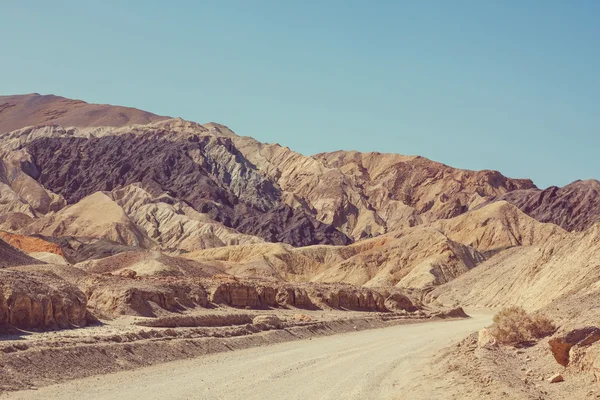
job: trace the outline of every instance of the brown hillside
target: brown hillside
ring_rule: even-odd
[[[106,126],[117,127],[138,124],[146,124],[168,118],[133,108],[108,105],[90,104],[80,100],[73,100],[58,96],[50,95],[28,94],[25,95],[0,96],[0,133],[9,132],[23,127],[53,124],[60,124],[67,127],[78,127],[82,126],[89,127]]]

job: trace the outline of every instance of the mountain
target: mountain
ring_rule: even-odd
[[[267,177],[278,184],[287,195],[289,204],[300,205],[312,211],[320,221],[331,224],[352,238],[358,240],[440,219],[450,218],[461,214],[497,197],[514,190],[536,188],[530,180],[507,178],[495,171],[472,171],[457,169],[417,156],[346,151],[319,154],[311,157],[303,156],[277,144],[262,144],[251,138],[234,136],[233,142],[244,155]]]
[[[340,152],[304,156],[277,144],[262,144],[251,138],[238,136],[225,126],[212,123],[203,125],[178,119],[147,118],[137,121],[146,125],[121,125],[121,122],[98,126],[102,121],[80,111],[89,106],[61,100],[65,116],[78,115],[75,119],[65,120],[63,126],[36,120],[37,127],[26,127],[32,120],[22,118],[21,128],[2,136],[0,154],[3,158],[14,157],[15,152],[21,152],[21,170],[58,199],[73,204],[96,192],[119,190],[135,184],[152,198],[170,197],[187,205],[219,226],[233,230],[234,234],[254,236],[268,242],[282,242],[297,246],[321,244],[341,245],[441,219],[454,217],[514,190],[535,189],[532,181],[507,178],[495,171],[470,171],[457,169],[419,157],[374,153]],[[179,246],[170,239],[159,238],[168,248],[192,251],[194,246],[209,247],[236,242],[237,238],[222,240],[211,233],[208,237],[189,239],[189,234],[182,234],[189,244]],[[43,101],[32,95],[11,97],[13,108],[29,110],[29,114],[37,115],[40,104],[53,104],[58,101],[51,97]],[[132,118],[141,112],[137,110],[117,108],[104,110],[105,114],[123,113]],[[30,204],[26,202],[21,208],[8,210],[23,213]]]
[[[237,134],[224,125],[213,123],[204,124],[156,115],[132,108],[90,104],[58,97],[36,95],[2,96],[0,104],[0,182],[0,229],[31,237],[61,248],[42,257],[78,265],[110,259],[135,266],[135,273],[154,275],[154,271],[176,271],[175,265],[197,265],[203,278],[210,279],[210,274],[226,274],[245,279],[308,284],[345,284],[373,287],[420,288],[449,284],[464,275],[471,276],[497,258],[524,252],[568,236],[570,230],[583,230],[598,220],[598,181],[576,182],[564,188],[537,189],[531,180],[509,178],[496,171],[460,170],[422,157],[372,152],[341,151],[305,156],[278,144],[267,144]],[[182,257],[200,264],[188,264],[167,257]]]
[[[380,237],[392,263],[398,261],[399,273],[388,271],[385,279],[379,275],[387,262],[356,253],[324,268],[318,266],[300,280],[342,281],[357,284],[398,285],[411,270],[398,260],[408,255],[393,249],[398,241],[426,242],[431,246],[425,253],[439,258],[445,250],[431,252],[435,242],[455,255],[442,262],[429,260],[431,269],[442,268],[424,281],[442,283],[456,276],[454,271],[445,279],[438,274],[454,261],[469,255],[458,271],[467,271],[483,257],[510,247],[534,245],[563,232],[556,224],[569,229],[586,225],[595,220],[596,187],[593,182],[577,183],[562,189],[540,191],[527,179],[510,179],[495,171],[473,171],[457,169],[418,156],[342,151],[305,156],[277,144],[267,144],[238,135],[225,126],[215,123],[203,124],[160,116],[131,108],[83,103],[55,96],[27,95],[3,97],[2,125],[16,129],[0,136],[0,183],[5,185],[0,211],[0,227],[16,233],[40,236],[63,246],[65,257],[73,262],[115,254],[135,248],[156,249],[175,254],[234,245],[246,245],[268,249],[263,243],[284,243],[293,247],[323,245],[336,247]],[[281,270],[267,273],[262,266],[259,273],[279,277],[290,275]],[[562,206],[562,214],[554,211]]]
[[[338,282],[375,287],[403,287],[422,288],[439,285],[451,281],[497,253],[512,247],[527,247],[544,244],[548,240],[568,234],[564,230],[554,224],[543,224],[526,215],[513,205],[505,202],[497,202],[453,218],[402,229],[373,238],[360,241],[348,246],[312,246],[297,248],[281,244],[255,244],[214,248],[188,253],[182,257],[217,266],[232,275],[265,279],[298,282]]]

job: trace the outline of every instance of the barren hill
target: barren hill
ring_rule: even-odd
[[[192,134],[188,129],[172,130],[172,125],[159,123],[133,129],[107,128],[99,138],[82,132],[69,133],[59,126],[18,131],[5,136],[3,151],[10,153],[14,147],[24,146],[41,172],[36,179],[47,189],[64,197],[68,203],[74,203],[98,191],[109,191],[137,183],[152,196],[159,197],[165,193],[188,204],[197,212],[205,214],[215,221],[242,233],[257,236],[269,241],[279,241],[297,245],[306,245],[320,243],[345,244],[351,241],[332,226],[319,221],[306,210],[289,206],[283,202],[281,189],[257,172],[255,167],[242,157],[228,137],[214,135],[215,130],[191,124]]]
[[[551,223],[541,223],[528,216],[513,205],[505,201],[497,201],[454,218],[434,221],[431,225],[445,234],[451,239],[472,247],[482,252],[497,252],[515,246],[528,246],[545,243],[549,239],[566,233],[562,228]]]
[[[498,254],[455,280],[435,290],[431,295],[443,302],[459,301],[463,304],[493,307],[517,304],[530,309],[539,309],[553,304],[556,312],[557,304],[568,299],[578,298],[580,302],[577,306],[557,314],[568,314],[572,317],[585,310],[597,309],[598,304],[597,300],[600,290],[600,224],[596,224],[586,231],[555,236],[533,246],[517,247]]]
[[[54,214],[43,217],[34,221],[23,230],[27,233],[58,237],[64,236],[87,237],[112,240],[117,243],[144,248],[149,248],[153,246],[152,241],[133,223],[119,206],[103,193],[98,192],[91,195],[74,205],[65,208]]]
[[[73,100],[58,96],[50,95],[42,95],[35,93],[24,95],[0,96],[0,133],[4,133],[28,126],[58,124],[68,127],[85,127],[108,126],[115,127],[138,124],[146,124],[168,118],[133,108],[108,105],[90,104],[80,100]]]

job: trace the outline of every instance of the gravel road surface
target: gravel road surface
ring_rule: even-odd
[[[167,363],[136,370],[83,379],[33,390],[10,393],[0,398],[8,400],[59,399],[145,399],[208,399],[212,400],[225,399],[263,400],[278,399],[408,399],[427,398],[427,390],[436,388],[436,382],[427,382],[427,371],[431,370],[433,357],[444,347],[491,323],[491,315],[476,315],[471,319],[432,322],[396,326],[337,335],[211,355],[193,359]]]

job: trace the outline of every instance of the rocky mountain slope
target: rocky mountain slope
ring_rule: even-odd
[[[403,156],[395,154],[345,152],[323,153],[308,158],[279,145],[263,144],[246,137],[237,137],[232,140],[243,154],[266,176],[277,183],[287,193],[290,204],[301,205],[313,211],[319,220],[331,224],[356,240],[362,239],[435,220],[454,217],[478,206],[494,197],[502,195],[513,190],[535,188],[530,180],[509,179],[495,171],[470,171],[457,169],[420,157]]]
[[[212,301],[210,293],[221,278],[229,282],[227,299],[252,295],[248,285],[236,279],[290,288],[301,305],[313,286],[329,285],[376,290],[385,298],[391,289],[403,294],[413,290],[426,292],[437,286],[433,297],[450,302],[465,300],[469,304],[506,304],[523,301],[541,307],[573,293],[543,288],[546,280],[563,288],[556,271],[566,262],[586,271],[596,251],[593,240],[580,254],[590,254],[585,263],[570,253],[586,240],[594,223],[600,220],[597,181],[576,182],[563,188],[537,189],[529,179],[510,179],[495,171],[473,171],[457,169],[417,156],[343,151],[306,156],[279,145],[261,143],[215,123],[203,124],[161,116],[130,108],[88,104],[53,96],[26,95],[0,97],[0,227],[13,245],[29,253],[31,257],[14,250],[15,266],[48,261],[53,272],[83,291],[101,315],[114,316],[137,307],[155,315],[158,309],[173,312],[179,307],[204,307]],[[565,254],[553,264],[539,259],[538,254]],[[527,285],[509,280],[521,276],[533,276]],[[581,237],[568,231],[585,231]],[[552,297],[547,303],[540,302],[544,296]],[[318,289],[322,296],[331,289]],[[32,251],[38,245],[47,250]]]
[[[67,202],[72,204],[98,191],[110,191],[136,183],[153,197],[167,195],[187,204],[197,212],[241,233],[260,237],[268,241],[286,242],[295,245],[304,245],[320,243],[346,244],[351,241],[342,233],[330,225],[324,224],[303,209],[293,208],[283,202],[281,190],[258,173],[236,150],[228,137],[211,135],[205,127],[196,128],[196,134],[171,129],[169,124],[159,124],[131,129],[105,129],[99,138],[84,132],[70,133],[60,127],[50,127],[18,131],[4,136],[4,150],[10,154],[13,148],[21,146],[32,156],[39,174],[35,177],[45,188],[64,197]],[[205,136],[197,136],[204,131]]]
[[[600,224],[596,224],[586,231],[553,236],[532,246],[516,247],[500,253],[453,281],[433,291],[431,295],[442,302],[459,301],[463,304],[490,307],[504,306],[514,304],[520,305],[532,310],[537,310],[553,305],[552,314],[561,314],[556,307],[566,299],[572,300],[579,299],[572,307],[563,310],[563,317],[575,318],[579,312],[597,309],[600,274]]]
[[[518,190],[503,195],[498,199],[505,200],[514,204],[526,213],[539,221],[554,223],[570,231],[584,231],[600,221],[600,182],[596,180],[574,182],[562,188],[553,187],[543,190],[536,189]]]

